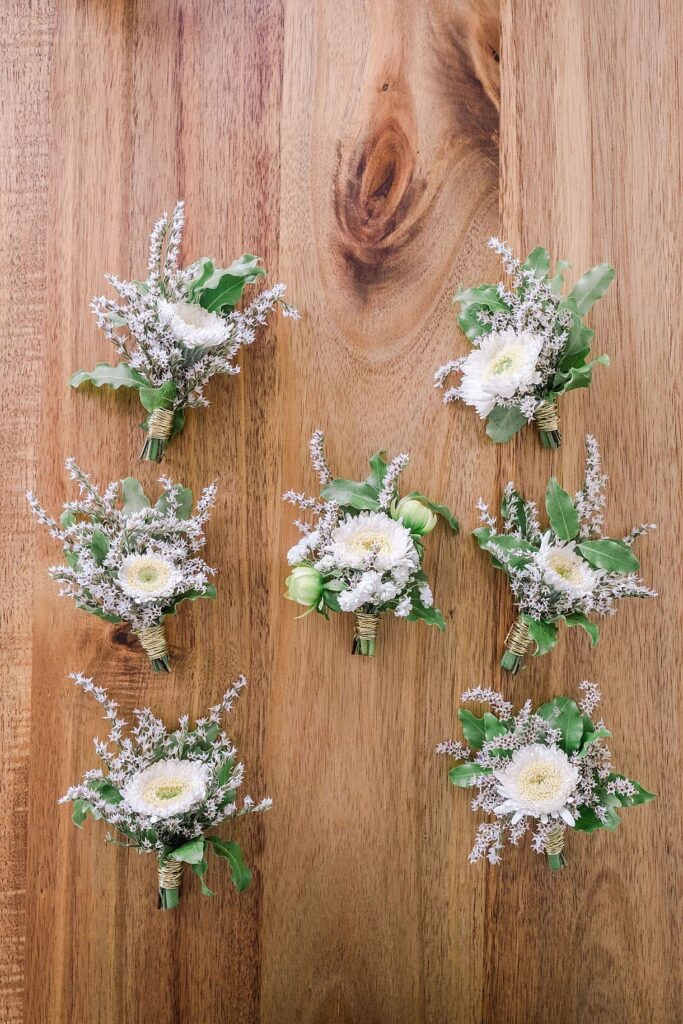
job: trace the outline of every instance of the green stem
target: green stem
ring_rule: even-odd
[[[153,672],[164,672],[169,673],[171,672],[170,659],[167,655],[161,658],[150,659]]]
[[[159,890],[158,908],[162,910],[171,910],[179,905],[180,899],[179,888],[163,888]]]
[[[539,430],[540,437],[543,447],[556,450],[561,446],[562,440],[562,435],[560,431],[551,431]]]
[[[509,651],[505,651],[500,663],[501,667],[515,676],[519,672],[523,664],[523,658]]]
[[[555,871],[563,869],[566,865],[566,860],[563,853],[557,854],[548,854],[548,864],[551,870]]]
[[[158,463],[162,461],[166,444],[159,438],[147,437],[144,445],[139,457],[140,459]]]

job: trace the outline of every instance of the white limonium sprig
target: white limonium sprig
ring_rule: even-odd
[[[445,628],[441,612],[434,607],[433,595],[422,567],[425,536],[434,529],[440,514],[457,533],[457,520],[446,506],[436,504],[417,491],[400,498],[397,481],[409,462],[408,454],[400,454],[387,464],[384,451],[373,455],[370,461],[371,472],[364,482],[333,478],[324,455],[324,436],[316,429],[309,444],[312,463],[322,486],[320,499],[290,490],[282,497],[314,517],[314,522],[296,521],[302,537],[288,552],[288,562],[293,571],[287,580],[287,598],[329,618],[329,612],[354,612],[356,619],[353,653],[373,656],[375,652],[377,623],[380,616],[390,611],[399,618],[419,620]]]
[[[586,465],[583,485],[573,498],[551,477],[546,490],[547,529],[542,530],[536,505],[524,499],[510,482],[503,491],[501,506],[502,529],[482,499],[478,505],[482,525],[473,532],[481,547],[490,554],[494,565],[507,574],[519,617],[508,634],[502,667],[514,673],[520,670],[526,651],[534,644],[537,656],[549,652],[558,640],[558,625],[579,626],[587,632],[594,646],[599,640],[599,629],[587,616],[615,614],[617,600],[626,597],[644,598],[657,596],[638,576],[639,564],[632,550],[634,540],[655,528],[654,524],[644,524],[635,528],[622,540],[603,537],[606,476],[602,473],[599,446],[589,434],[586,438]]]
[[[91,303],[97,323],[122,359],[114,366],[99,362],[92,372],[80,370],[69,381],[75,389],[86,383],[100,386],[136,388],[148,417],[144,425],[148,436],[140,457],[161,462],[166,447],[185,425],[186,409],[209,405],[204,388],[215,374],[235,375],[241,371],[235,360],[241,348],[254,342],[257,330],[267,325],[269,316],[280,306],[284,316],[298,318],[298,312],[284,301],[285,285],[279,284],[258,294],[246,308],[236,309],[246,287],[255,284],[266,273],[256,256],[244,254],[224,270],[205,257],[184,268],[178,266],[184,221],[184,203],[178,202],[170,221],[165,213],[153,227],[146,281],[122,281],[113,275],[105,275],[119,295],[119,301],[100,296]]]
[[[165,617],[175,613],[182,601],[216,597],[216,589],[210,579],[216,572],[197,554],[205,544],[204,527],[215,501],[216,488],[214,483],[204,489],[192,515],[192,492],[167,478],[161,478],[162,493],[154,506],[134,477],[111,483],[102,494],[72,458],[65,463],[71,479],[78,484],[79,500],[65,503],[59,524],[44,511],[32,493],[26,495],[37,519],[49,528],[51,535],[62,544],[67,564],[50,567],[49,576],[63,584],[59,595],[72,598],[80,608],[110,623],[127,623],[137,635],[155,671],[170,671],[170,663],[163,625]]]
[[[472,864],[486,857],[492,865],[499,863],[505,843],[516,845],[531,828],[531,845],[535,852],[547,855],[549,867],[555,871],[565,866],[564,847],[568,832],[590,833],[599,829],[615,830],[621,822],[617,809],[648,802],[655,797],[640,784],[614,771],[610,753],[603,741],[612,735],[600,721],[593,723],[592,716],[601,699],[597,684],[585,680],[579,687],[584,695],[578,702],[561,695],[535,709],[529,699],[516,714],[500,693],[479,687],[462,694],[462,700],[489,704],[492,709],[479,716],[462,707],[458,716],[466,743],[451,740],[438,744],[436,751],[462,762],[449,770],[449,780],[456,786],[477,790],[471,802],[472,809],[492,816],[493,820],[479,825],[470,858]]]
[[[155,853],[158,859],[159,907],[168,910],[178,905],[183,864],[189,864],[198,878],[204,895],[213,895],[204,882],[209,851],[228,861],[235,887],[242,892],[251,882],[251,873],[245,864],[239,843],[206,834],[226,820],[268,809],[273,802],[268,798],[256,803],[247,795],[239,805],[236,793],[243,781],[244,765],[237,760],[237,749],[219,724],[222,716],[229,712],[247,681],[241,675],[207,715],[190,728],[188,716],[181,718],[177,729],[171,732],[148,708],[134,711],[135,725],[129,729],[115,701],[109,698],[106,691],[79,673],[69,677],[101,705],[111,730],[105,741],[95,739],[95,749],[104,767],[87,771],[78,785],[71,787],[59,802],[73,802],[73,822],[80,828],[88,816],[105,821],[124,838],[120,843],[109,833],[105,839],[144,853]]]
[[[534,249],[523,263],[515,258],[507,245],[492,237],[488,246],[499,254],[510,283],[487,284],[457,292],[454,300],[460,303],[459,324],[474,348],[469,354],[439,367],[434,376],[435,387],[444,388],[452,374],[461,373],[460,384],[445,390],[444,402],[461,401],[475,408],[480,417],[487,420],[487,434],[495,443],[505,442],[530,421],[536,421],[544,447],[559,448],[561,440],[557,402],[562,394],[591,385],[593,368],[598,364],[609,365],[606,354],[588,362],[593,331],[583,325],[583,318],[594,303],[605,294],[615,275],[608,263],[592,267],[567,295],[563,297],[564,274],[570,265],[560,259],[553,275],[549,252],[541,247]]]

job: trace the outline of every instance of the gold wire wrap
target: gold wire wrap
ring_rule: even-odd
[[[148,425],[148,436],[159,440],[166,441],[170,436],[173,423],[173,411],[162,408],[155,408],[151,414]]]
[[[358,640],[369,641],[376,639],[379,616],[369,613],[355,612],[355,635]]]
[[[540,406],[536,409],[534,416],[536,422],[539,429],[548,432],[559,432],[560,426],[559,414],[556,402],[543,401]]]
[[[565,826],[558,822],[549,829],[545,841],[545,851],[548,856],[557,856],[561,854],[564,848],[565,840]]]
[[[141,645],[152,661],[168,657],[168,651],[163,623],[143,629],[137,632]]]
[[[180,888],[183,866],[183,862],[166,860],[158,865],[158,879],[159,889],[176,890]]]
[[[532,642],[526,622],[522,619],[518,618],[508,632],[505,642],[506,650],[518,657],[523,658],[528,650]]]

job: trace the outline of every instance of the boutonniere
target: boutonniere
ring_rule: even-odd
[[[175,614],[182,601],[216,597],[216,587],[208,581],[215,572],[197,553],[205,544],[203,529],[215,501],[216,487],[212,484],[203,490],[193,515],[191,490],[162,477],[162,493],[153,507],[137,479],[129,478],[111,483],[102,494],[73,459],[67,459],[66,468],[79,489],[79,500],[65,503],[58,523],[45,512],[30,491],[27,496],[34,514],[63,546],[66,564],[50,567],[49,576],[63,584],[60,595],[72,598],[80,608],[109,623],[128,624],[137,635],[155,671],[171,671],[164,627],[165,616]]]
[[[244,861],[239,843],[206,834],[224,821],[268,809],[273,802],[267,798],[257,804],[247,795],[239,807],[236,795],[244,774],[244,765],[236,761],[237,750],[221,727],[221,716],[228,712],[247,681],[241,676],[205,718],[199,719],[191,729],[187,715],[179,720],[179,728],[171,732],[147,709],[134,712],[136,724],[131,730],[119,715],[119,705],[89,679],[75,673],[71,678],[101,705],[111,728],[105,741],[94,740],[96,751],[105,768],[87,771],[78,785],[71,787],[59,803],[73,802],[72,820],[80,828],[88,816],[103,820],[124,838],[121,842],[108,833],[104,841],[158,856],[158,906],[166,911],[178,906],[184,864],[189,864],[206,896],[214,895],[205,882],[209,851],[228,861],[234,887],[240,892],[248,887],[252,876]]]
[[[284,284],[262,292],[243,310],[236,309],[245,289],[266,274],[257,256],[244,254],[227,268],[216,267],[211,259],[202,258],[185,268],[177,267],[184,222],[184,205],[179,201],[170,222],[165,214],[155,225],[151,235],[147,278],[143,281],[122,281],[113,275],[105,275],[120,297],[118,301],[99,296],[91,303],[99,325],[121,359],[115,366],[100,362],[91,373],[80,369],[69,381],[75,389],[86,383],[114,388],[125,387],[136,389],[147,418],[141,427],[148,433],[140,458],[160,462],[170,441],[185,425],[186,409],[209,405],[203,390],[215,374],[235,375],[241,371],[234,361],[241,347],[253,343],[258,328],[267,324],[268,317],[279,304],[285,316],[299,317],[297,311],[283,300]]]
[[[564,849],[568,832],[590,833],[600,829],[614,830],[620,825],[619,809],[645,803],[655,798],[638,783],[615,771],[603,740],[611,736],[601,720],[594,723],[591,717],[601,698],[597,685],[586,681],[579,685],[585,696],[578,704],[565,696],[558,696],[534,710],[531,699],[515,715],[513,705],[493,690],[477,688],[462,694],[462,701],[487,702],[492,709],[477,717],[465,708],[457,712],[467,744],[455,740],[440,744],[436,752],[449,755],[461,763],[450,769],[449,778],[455,786],[477,789],[471,807],[493,816],[493,820],[478,826],[476,841],[469,858],[472,864],[486,856],[492,865],[500,862],[504,844],[517,845],[530,827],[533,831],[531,845],[536,853],[547,855],[549,867],[555,871],[565,866]]]
[[[657,596],[638,576],[639,562],[631,547],[638,537],[655,528],[654,524],[639,525],[621,540],[602,536],[606,476],[602,475],[600,453],[596,440],[588,434],[586,438],[586,467],[583,487],[573,498],[551,477],[546,490],[547,527],[542,529],[535,503],[524,499],[510,482],[502,494],[500,527],[481,498],[478,505],[483,526],[473,531],[481,547],[490,554],[493,565],[508,576],[518,616],[508,635],[501,667],[513,673],[518,672],[530,645],[535,644],[535,655],[542,655],[551,650],[558,640],[558,625],[580,626],[587,632],[594,647],[600,637],[598,627],[586,616],[614,614],[616,601],[626,597],[646,598]]]
[[[557,448],[561,445],[558,398],[573,389],[589,387],[596,364],[610,365],[606,354],[588,362],[594,331],[582,323],[592,304],[604,295],[615,275],[608,263],[592,267],[564,297],[564,272],[570,265],[560,259],[552,275],[548,250],[538,247],[522,262],[514,258],[509,247],[493,238],[488,246],[500,254],[509,282],[496,285],[487,284],[461,291],[454,298],[460,305],[459,324],[474,348],[468,355],[443,365],[435,374],[435,386],[442,388],[452,373],[462,374],[460,384],[445,391],[444,402],[459,400],[475,408],[481,418],[487,420],[487,434],[495,443],[505,442],[530,421],[535,421],[544,447]]]
[[[311,457],[322,486],[320,499],[289,491],[283,498],[313,515],[314,523],[296,522],[304,537],[288,552],[288,561],[293,570],[287,581],[287,598],[327,617],[330,611],[355,613],[354,654],[374,656],[378,621],[382,615],[391,612],[397,617],[423,621],[442,630],[446,627],[441,613],[434,605],[428,579],[422,568],[425,536],[433,530],[441,515],[457,533],[458,522],[446,506],[437,504],[418,492],[399,496],[398,477],[408,464],[409,456],[403,453],[387,464],[384,451],[371,456],[369,476],[361,482],[332,478],[323,451],[324,435],[316,430],[310,442]]]

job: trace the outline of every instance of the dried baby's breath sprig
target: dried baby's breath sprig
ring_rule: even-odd
[[[380,616],[389,611],[400,617],[427,622],[445,628],[442,615],[433,605],[433,599],[426,575],[422,569],[424,536],[434,529],[440,514],[457,533],[458,523],[448,508],[434,503],[417,491],[399,498],[398,479],[408,463],[408,454],[401,454],[388,464],[382,451],[370,458],[371,474],[362,482],[333,478],[324,456],[324,438],[321,431],[315,431],[309,445],[313,466],[323,487],[318,499],[291,490],[282,497],[315,517],[314,523],[296,522],[303,538],[288,552],[288,561],[293,570],[287,581],[287,597],[313,611],[317,611],[327,618],[330,611],[355,613],[354,654],[375,655],[377,627]]]
[[[59,524],[44,511],[32,493],[27,495],[32,511],[62,545],[67,564],[50,567],[49,576],[63,584],[60,595],[73,598],[79,607],[108,623],[127,623],[137,635],[155,671],[171,671],[164,630],[164,617],[175,613],[182,601],[216,597],[216,588],[209,580],[216,572],[197,553],[205,544],[204,527],[215,501],[216,487],[213,483],[203,490],[193,515],[191,490],[162,477],[162,494],[153,507],[137,479],[130,478],[110,483],[102,494],[72,458],[65,463],[70,476],[79,486],[79,500],[65,503]]]
[[[117,703],[108,697],[107,692],[79,673],[69,677],[101,705],[111,728],[106,740],[95,739],[95,749],[105,768],[87,771],[78,785],[71,787],[59,803],[74,802],[72,820],[80,828],[88,816],[104,820],[125,838],[121,843],[108,834],[106,841],[158,856],[159,907],[167,911],[179,905],[182,868],[187,863],[198,878],[204,895],[214,895],[205,883],[209,850],[228,861],[235,888],[240,892],[249,886],[252,875],[245,863],[239,843],[206,834],[224,821],[268,809],[273,802],[267,797],[257,804],[247,795],[239,806],[236,795],[244,775],[244,765],[236,760],[237,750],[221,727],[220,717],[229,712],[247,681],[241,675],[214,708],[191,729],[187,715],[180,719],[177,730],[170,732],[149,708],[133,711],[136,723],[131,729],[120,715]]]
[[[552,277],[549,252],[541,247],[534,249],[523,263],[514,258],[508,246],[493,237],[488,245],[499,254],[511,284],[483,285],[458,292],[454,298],[461,306],[458,322],[475,349],[468,355],[449,362],[437,370],[433,382],[441,389],[453,373],[461,372],[460,384],[445,391],[444,402],[460,400],[474,407],[481,418],[487,418],[487,434],[495,443],[505,442],[530,421],[536,421],[544,447],[557,448],[562,444],[557,399],[571,390],[590,386],[594,365],[610,363],[606,354],[588,363],[593,331],[582,324],[593,303],[604,295],[614,277],[614,269],[605,263],[591,268],[563,298],[564,273],[570,264],[560,259]]]
[[[561,695],[533,710],[531,699],[516,714],[500,694],[478,688],[462,695],[462,700],[488,702],[493,710],[478,716],[463,707],[457,713],[467,745],[455,740],[439,744],[436,751],[462,762],[448,772],[453,785],[477,790],[470,806],[493,816],[495,820],[480,824],[469,860],[472,864],[486,857],[492,865],[500,862],[504,844],[517,845],[531,827],[534,852],[547,855],[549,867],[555,871],[565,866],[564,850],[567,833],[617,829],[621,821],[616,809],[645,803],[655,798],[638,783],[612,770],[611,754],[602,741],[612,735],[601,722],[593,723],[591,716],[601,698],[597,684],[586,681],[579,685],[586,696],[578,703]]]
[[[637,527],[623,540],[602,537],[607,476],[602,473],[599,448],[594,438],[588,434],[586,438],[586,468],[583,486],[573,498],[551,477],[546,490],[546,506],[550,526],[542,533],[535,504],[528,501],[509,483],[503,492],[501,506],[502,530],[482,500],[478,505],[483,525],[473,532],[480,546],[490,554],[494,566],[507,574],[518,614],[508,634],[501,666],[514,674],[521,668],[524,656],[533,643],[536,656],[549,652],[558,640],[558,625],[579,626],[587,632],[594,646],[599,640],[599,630],[587,615],[613,615],[617,600],[626,597],[648,598],[657,594],[646,586],[638,574],[639,564],[631,548],[636,538],[655,528],[653,523]]]
[[[121,299],[95,298],[92,305],[98,324],[122,360],[114,366],[99,362],[92,372],[80,370],[69,381],[75,389],[86,383],[117,389],[122,386],[136,389],[148,417],[143,425],[148,435],[140,458],[160,462],[169,443],[185,426],[186,409],[209,405],[203,389],[215,374],[235,375],[241,371],[234,361],[240,349],[255,341],[257,328],[267,325],[269,315],[280,305],[284,315],[298,318],[298,312],[283,300],[285,285],[279,284],[261,293],[243,310],[236,309],[246,287],[266,275],[258,257],[246,253],[225,269],[215,267],[211,259],[203,258],[183,269],[178,264],[184,221],[184,203],[178,202],[170,221],[165,213],[151,232],[147,280],[126,282],[113,275],[105,275]]]

